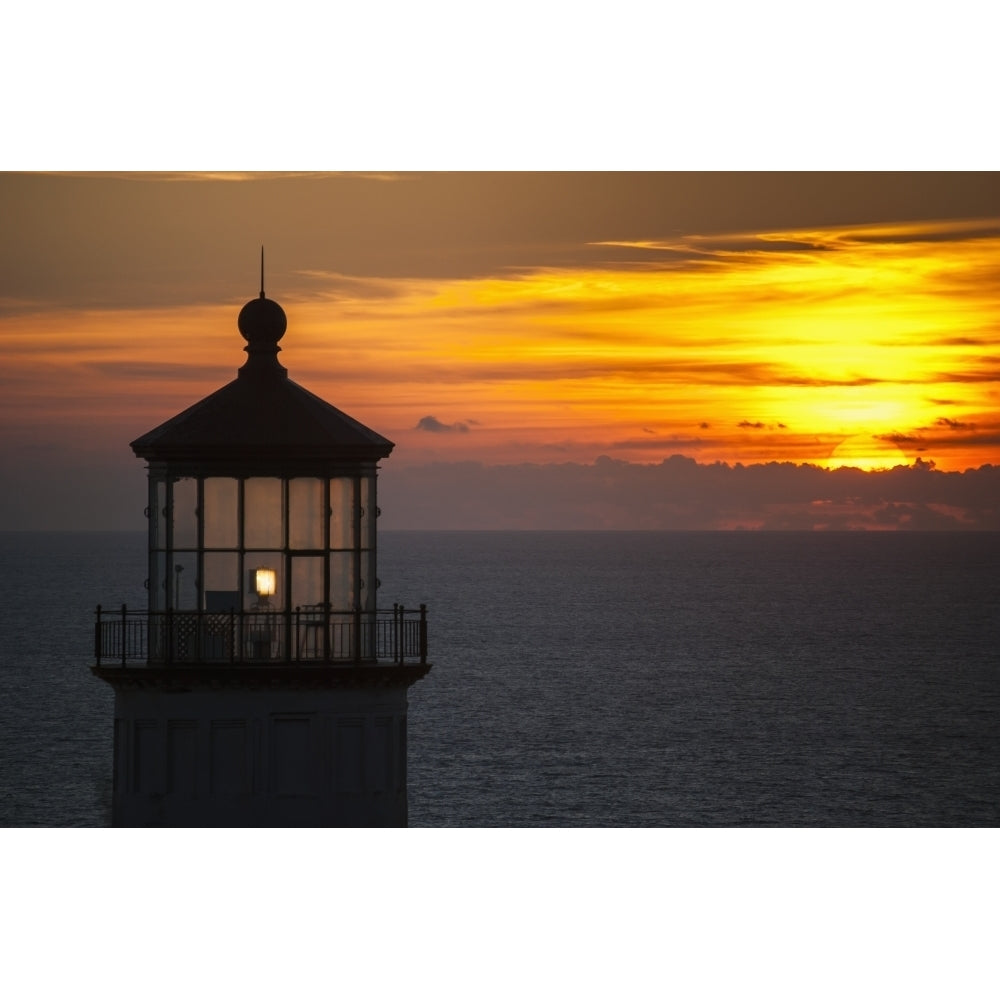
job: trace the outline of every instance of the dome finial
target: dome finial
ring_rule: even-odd
[[[281,349],[277,344],[286,331],[287,319],[281,306],[266,297],[264,287],[264,249],[262,245],[261,250],[261,287],[259,297],[246,303],[240,312],[237,321],[239,330],[247,342],[245,349],[249,359],[239,371],[240,376],[268,372],[287,375],[286,370],[277,363],[276,355]]]

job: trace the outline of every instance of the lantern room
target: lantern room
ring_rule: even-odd
[[[238,320],[247,356],[234,381],[131,443],[134,453],[148,462],[148,526],[149,656],[150,661],[186,659],[369,659],[376,655],[375,625],[377,580],[376,486],[378,461],[390,454],[394,444],[290,380],[277,358],[288,321],[280,305],[264,296],[264,290],[242,308]],[[240,634],[234,641],[222,620],[225,615],[238,624]]]

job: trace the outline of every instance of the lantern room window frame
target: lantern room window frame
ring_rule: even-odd
[[[262,470],[244,474],[214,470],[183,471],[169,468],[148,470],[149,611],[224,611],[257,610],[266,605],[276,613],[290,614],[298,608],[321,607],[333,612],[375,611],[377,598],[376,559],[377,467],[321,473],[278,474]],[[279,482],[280,502],[275,535],[266,540],[248,530],[247,484],[260,479]],[[226,541],[233,544],[206,545],[206,482],[215,480],[235,482],[234,532],[224,528],[208,541]],[[319,483],[319,510],[309,514],[309,504],[294,500],[295,482]],[[258,570],[270,570],[274,576],[274,594],[263,595],[256,585]],[[216,562],[212,576],[227,576],[227,586],[208,586],[206,562]],[[318,519],[318,524],[296,526],[293,521]],[[233,557],[229,570],[222,570],[226,556]]]

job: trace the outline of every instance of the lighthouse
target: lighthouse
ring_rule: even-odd
[[[277,358],[288,321],[282,307],[264,295],[262,253],[260,294],[245,305],[237,318],[247,357],[234,380],[130,444],[148,468],[148,607],[97,607],[93,673],[114,688],[113,825],[131,826],[404,826],[407,822],[407,689],[427,673],[427,607],[380,606],[377,570],[377,470],[393,443],[292,381]]]

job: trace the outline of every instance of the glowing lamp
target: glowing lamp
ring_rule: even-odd
[[[269,597],[275,595],[276,585],[276,573],[274,569],[268,568],[257,568],[255,571],[255,590],[259,597]]]

